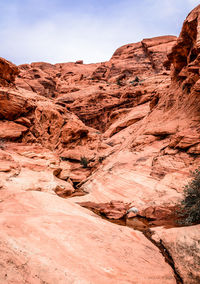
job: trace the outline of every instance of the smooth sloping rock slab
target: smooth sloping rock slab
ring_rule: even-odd
[[[5,142],[3,145],[9,154],[5,151],[0,150],[0,176],[1,182],[5,189],[10,190],[21,191],[39,191],[48,192],[52,194],[56,193],[70,195],[74,190],[71,184],[63,180],[59,179],[53,175],[54,168],[58,168],[59,163],[59,159],[56,155],[51,152],[40,146],[29,145],[29,146],[22,143],[13,143]]]
[[[113,200],[117,200],[131,203],[135,206],[140,209],[155,205],[174,204],[181,196],[177,191],[161,183],[160,180],[155,179],[150,175],[151,171],[152,159],[151,155],[155,150],[152,146],[144,152],[140,152],[136,154],[129,151],[122,151],[119,153],[110,157],[107,161],[106,165],[99,168],[88,180],[82,187],[84,191],[90,193],[86,195],[74,198],[79,202],[90,201],[100,203],[105,202],[109,202]]]
[[[114,123],[111,125],[109,129],[105,132],[104,136],[106,137],[110,137],[116,133],[117,133],[123,129],[133,124],[142,119],[148,114],[149,110],[149,105],[147,102],[147,104],[135,107],[127,114],[123,117],[119,119]]]
[[[0,266],[0,283],[45,283],[52,284],[57,283],[61,284],[74,283],[114,283],[160,283],[176,283],[171,267],[165,262],[159,250],[140,233],[126,227],[122,227],[108,222],[95,215],[91,212],[67,200],[41,192],[29,192],[13,193],[1,190],[0,215],[0,247],[1,251]]]

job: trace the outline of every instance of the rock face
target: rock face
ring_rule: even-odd
[[[172,270],[165,262],[158,249],[152,244],[139,232],[135,232],[128,228],[126,228],[122,231],[120,227],[102,220],[91,213],[70,201],[66,202],[66,200],[45,193],[37,192],[13,192],[1,191],[0,215],[1,257],[0,263],[1,265],[0,278],[2,283],[56,283],[125,283],[140,282],[141,280],[145,283],[176,283],[173,274]],[[144,266],[140,270],[140,262]],[[135,267],[135,273],[133,273],[133,267]]]
[[[57,98],[57,103],[67,108],[77,115],[86,125],[93,127],[101,131],[105,130],[108,123],[110,123],[110,116],[114,110],[118,111],[120,109],[135,106],[141,98],[144,94],[140,87],[138,91],[131,86],[135,84],[138,85],[142,84],[142,79],[153,74],[162,73],[164,69],[162,62],[167,59],[167,53],[176,41],[176,37],[172,36],[164,36],[151,39],[146,39],[139,43],[127,45],[120,48],[115,52],[110,61],[99,64],[86,64],[68,63],[51,65],[46,63],[33,63],[19,66],[20,73],[16,80],[16,85],[46,97]],[[139,82],[134,82],[136,76],[139,76]],[[137,102],[132,102],[135,97]],[[150,98],[145,99],[150,101]]]
[[[118,75],[119,69],[121,74],[124,74],[124,79],[133,75],[144,77],[153,73],[159,73],[165,70],[163,64],[163,60],[172,47],[176,41],[176,36],[163,36],[161,37],[157,37],[149,39],[145,39],[138,43],[130,44],[123,46],[116,50],[111,59],[110,63],[114,65],[110,70],[109,77],[113,76],[114,74]]]
[[[19,69],[15,65],[8,61],[3,58],[0,57],[0,86],[10,86],[8,85],[14,83],[16,75],[20,74],[19,73]]]
[[[102,216],[104,216],[109,219],[113,220],[117,220],[122,218],[126,215],[127,211],[129,208],[129,204],[124,204],[123,202],[119,201],[112,201],[109,203],[102,203],[98,204],[90,202],[87,202],[79,203],[82,207],[87,208]]]
[[[169,252],[173,259],[175,264],[175,266],[184,283],[198,283],[200,280],[199,270],[200,256],[200,246],[199,241],[200,225],[195,226],[172,229],[165,230],[158,228],[154,229],[156,234],[152,236],[157,242],[161,242],[164,246]]]
[[[100,216],[113,220],[127,219],[130,225],[137,214],[144,219],[163,221],[174,218],[174,209],[183,195],[183,187],[190,178],[190,171],[199,167],[200,161],[199,99],[200,17],[200,4],[188,16],[184,22],[179,38],[168,36],[145,39],[138,43],[128,44],[117,49],[109,61],[95,64],[85,64],[80,60],[75,62],[52,64],[41,62],[16,66],[1,58],[0,63],[0,238],[1,247],[0,272],[0,283],[117,283],[199,283],[199,249],[198,242],[199,226],[177,227],[173,219],[170,225],[175,227],[168,229],[164,227],[151,229],[153,235],[141,232],[103,220]],[[164,256],[167,250],[171,260],[166,262]],[[135,206],[139,213],[126,211]],[[96,215],[87,209],[92,209]]]

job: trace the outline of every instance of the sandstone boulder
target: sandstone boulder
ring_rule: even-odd
[[[171,267],[165,262],[157,247],[156,247],[139,232],[134,231],[129,228],[117,226],[101,219],[97,217],[91,212],[68,200],[42,192],[23,192],[19,193],[13,192],[1,191],[0,214],[1,263],[0,278],[1,283],[36,283],[45,282],[51,284],[56,282],[61,283],[79,282],[88,283],[123,283],[140,282],[154,284],[162,282],[168,284],[176,283]]]
[[[15,80],[15,77],[19,74],[19,70],[17,66],[3,58],[0,57],[0,85],[3,86],[8,86],[9,84],[13,84]]]
[[[188,283],[195,284],[199,283],[200,279],[199,271],[200,267],[200,256],[199,258],[200,252],[199,235],[200,225],[184,227],[177,228],[173,228],[166,230],[159,228],[154,229],[155,234],[152,238],[158,242],[162,242],[163,246],[168,250],[173,259],[175,267],[179,275],[181,276],[183,283]]]

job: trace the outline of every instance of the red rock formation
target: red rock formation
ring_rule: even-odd
[[[161,283],[172,284],[176,283],[172,270],[164,260],[157,247],[147,240],[141,233],[125,227],[123,230],[115,225],[102,220],[91,213],[72,202],[67,202],[63,199],[43,192],[16,192],[1,191],[0,213],[1,264],[0,277],[1,283],[39,283],[43,282],[50,283],[71,283],[76,282],[95,283],[140,282],[141,278],[144,283]],[[133,266],[135,271],[133,274]]]
[[[199,232],[199,226],[188,227],[187,239],[185,233],[185,228],[171,228],[173,239],[166,229],[155,229],[156,235],[152,243],[140,233],[134,230],[109,223],[77,204],[80,204],[112,219],[122,218],[129,207],[136,206],[143,217],[162,221],[171,214],[169,208],[173,208],[182,197],[182,186],[187,183],[190,171],[198,167],[200,162],[199,99],[199,71],[200,5],[186,17],[179,39],[172,36],[159,37],[120,47],[108,62],[96,64],[83,64],[83,62],[51,64],[42,62],[22,65],[17,67],[4,59],[0,59],[0,187],[0,234],[1,240],[0,283],[37,283],[41,282],[54,283],[82,282],[87,283],[176,283],[175,275],[183,279],[183,283],[199,283],[198,275],[199,265],[198,259],[199,249],[196,238]],[[173,259],[171,267],[166,263],[155,244],[161,241]],[[164,60],[167,68],[171,68],[171,77],[169,71],[165,71],[163,65]],[[190,252],[195,246],[195,253],[191,256]],[[179,243],[186,249],[181,250]]]
[[[113,64],[113,68],[111,67],[108,77],[112,77],[115,75],[123,74],[127,77],[137,76],[146,77],[151,74],[160,72],[165,71],[162,61],[165,60],[167,54],[175,43],[177,38],[174,36],[164,36],[162,37],[157,37],[149,39],[145,39],[138,43],[130,44],[123,46],[116,50],[111,59],[109,63]]]
[[[86,125],[96,128],[101,131],[105,131],[107,124],[111,123],[110,118],[112,112],[124,108],[129,108],[134,106],[145,100],[151,100],[153,97],[151,93],[145,93],[142,79],[153,74],[162,73],[164,70],[162,63],[165,58],[166,60],[167,53],[175,42],[177,37],[171,36],[164,36],[151,39],[145,39],[141,42],[136,44],[130,44],[122,47],[117,50],[109,61],[101,64],[86,64],[68,63],[51,65],[46,63],[33,63],[19,66],[20,70],[20,74],[16,81],[17,86],[37,92],[37,94],[48,97],[57,98],[57,103],[66,107],[77,115]],[[139,82],[134,82],[136,76],[139,76]],[[163,74],[163,79],[167,76]],[[134,97],[137,101],[133,102]],[[139,88],[135,88],[138,84]]]
[[[79,203],[81,206],[89,209],[96,213],[109,219],[117,220],[122,218],[126,216],[127,211],[130,206],[129,204],[124,204],[124,202],[118,201],[112,201],[109,203],[101,203],[97,204],[92,202],[87,202]]]
[[[176,270],[179,274],[181,278],[183,283],[199,283],[200,279],[199,270],[199,253],[200,249],[199,238],[200,225],[195,225],[197,226],[187,227],[173,228],[166,230],[162,228],[156,228],[153,230],[155,234],[153,235],[153,239],[158,243],[162,243],[165,250],[173,257],[174,265]]]
[[[0,86],[8,86],[10,84],[14,83],[15,79],[15,76],[19,74],[19,69],[12,63],[0,57]]]
[[[88,78],[99,64],[90,64],[64,63],[57,64],[53,65],[48,63],[42,62],[36,63],[19,65],[20,74],[16,79],[16,85],[21,88],[27,89],[27,90],[35,92],[40,95],[51,98],[54,98],[68,93],[72,93],[79,90],[80,88],[84,88],[86,84],[90,84]]]

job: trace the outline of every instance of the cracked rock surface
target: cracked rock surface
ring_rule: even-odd
[[[127,217],[129,224],[133,222],[134,214],[127,216],[127,210],[132,207],[137,208],[140,217],[160,222],[174,217],[174,209],[183,196],[183,187],[190,179],[190,172],[200,166],[200,103],[199,98],[200,84],[199,80],[200,68],[200,4],[187,16],[179,37],[167,36],[145,39],[138,43],[128,44],[117,49],[109,61],[95,64],[83,64],[83,62],[52,64],[41,62],[17,66],[0,57],[0,254],[0,283],[4,284],[41,284],[67,283],[88,284],[114,283],[169,284],[175,283],[196,284],[200,282],[199,273],[200,269],[199,226],[176,227],[172,221],[169,227],[162,226],[151,228],[151,235],[147,237],[135,229],[113,224],[98,216],[94,212],[106,218],[120,220]],[[167,262],[163,251],[166,251],[172,263]],[[93,213],[85,208],[93,209]]]

